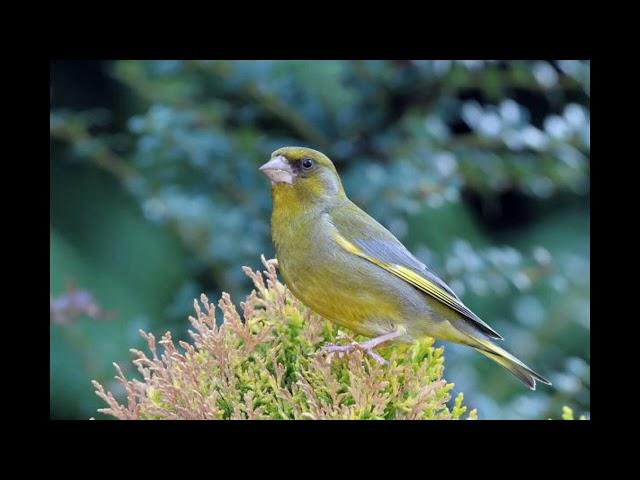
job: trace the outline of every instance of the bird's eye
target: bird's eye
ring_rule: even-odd
[[[308,170],[313,167],[314,163],[312,159],[308,158],[305,158],[302,162],[302,167],[306,170]]]

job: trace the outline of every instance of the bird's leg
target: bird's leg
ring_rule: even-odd
[[[354,342],[349,345],[326,345],[320,350],[319,354],[348,353],[357,349],[366,353],[379,363],[385,365],[388,363],[385,359],[372,350],[376,347],[381,344],[389,341],[402,335],[407,331],[403,328],[399,328],[391,332],[381,335],[361,344]],[[330,361],[331,357],[330,355],[327,360]]]

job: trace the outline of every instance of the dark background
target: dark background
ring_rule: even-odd
[[[530,392],[498,366],[469,349],[446,344],[446,378],[465,394],[465,402],[484,418],[559,418],[563,404],[589,416],[589,293],[590,62],[579,61],[175,61],[51,61],[50,249],[51,253],[51,418],[103,418],[89,380],[96,379],[117,393],[112,362],[117,362],[133,375],[128,348],[142,348],[139,328],[159,334],[170,329],[176,338],[185,339],[193,300],[203,291],[213,298],[228,290],[238,302],[251,290],[240,266],[259,267],[259,255],[274,256],[269,233],[270,186],[257,169],[277,147],[302,144],[325,152],[336,162],[349,197],[394,232],[420,258],[441,274],[472,309],[505,336],[505,346],[555,384]]]

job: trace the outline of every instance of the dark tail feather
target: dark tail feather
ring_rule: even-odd
[[[512,355],[496,346],[492,345],[496,349],[502,350],[502,352],[490,352],[480,348],[475,348],[481,353],[502,366],[528,386],[531,390],[535,390],[537,381],[551,386],[551,382],[534,371]]]
[[[551,385],[551,382],[527,366],[517,358],[505,350],[491,342],[489,339],[474,335],[465,332],[466,336],[472,341],[467,344],[473,347],[481,353],[502,366],[514,375],[531,389],[535,391],[536,381],[549,385]]]

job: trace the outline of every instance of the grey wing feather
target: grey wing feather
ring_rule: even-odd
[[[457,295],[452,291],[450,287],[431,270],[416,258],[394,237],[392,241],[366,239],[354,240],[354,243],[368,255],[375,257],[387,263],[400,265],[410,269],[426,278],[456,299],[458,304],[456,310],[473,323],[486,335],[494,339],[503,339],[503,337],[494,330],[463,304]]]
[[[415,257],[399,242],[395,244],[383,241],[375,240],[357,240],[354,242],[368,254],[386,262],[401,265],[411,269],[424,276],[447,292],[455,298],[459,300],[457,296],[446,283],[424,264]]]

